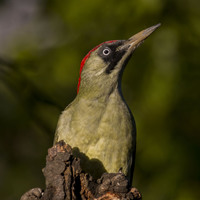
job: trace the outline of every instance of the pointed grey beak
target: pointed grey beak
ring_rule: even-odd
[[[134,35],[124,42],[124,44],[119,48],[122,49],[127,48],[128,50],[128,52],[132,53],[134,50],[135,49],[142,43],[143,43],[145,39],[151,35],[158,27],[160,27],[161,24],[160,23],[158,24],[153,26],[141,31],[141,32],[138,33]]]

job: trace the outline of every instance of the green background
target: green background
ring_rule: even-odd
[[[12,200],[19,199],[22,194],[33,187],[44,187],[44,180],[41,170],[45,165],[45,158],[48,148],[52,146],[53,137],[59,115],[64,108],[75,98],[78,79],[80,62],[90,49],[102,42],[109,40],[126,39],[138,32],[161,21],[162,26],[157,30],[136,50],[125,71],[122,82],[123,94],[135,117],[137,128],[137,147],[136,164],[133,183],[141,192],[145,200],[200,200],[200,107],[199,103],[200,91],[200,69],[200,1],[196,0],[95,0],[59,0],[55,1],[51,0],[17,0],[4,1],[0,0],[0,148],[0,196],[2,200]]]

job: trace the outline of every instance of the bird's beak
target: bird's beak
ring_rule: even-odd
[[[161,24],[160,23],[158,24],[153,26],[141,31],[141,32],[138,33],[134,35],[127,40],[126,40],[122,46],[121,45],[119,50],[122,49],[128,49],[127,51],[131,53],[142,43],[143,43],[145,39],[155,31]]]

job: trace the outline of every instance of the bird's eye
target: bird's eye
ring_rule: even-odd
[[[110,54],[110,49],[106,48],[103,50],[103,55],[107,56],[108,55]]]

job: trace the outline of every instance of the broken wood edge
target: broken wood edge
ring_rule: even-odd
[[[63,141],[60,141],[52,147],[48,149],[48,154],[46,157],[46,167],[42,170],[45,178],[46,189],[34,188],[30,190],[23,195],[20,200],[85,200],[116,200],[120,199],[127,200],[141,200],[142,196],[140,192],[134,187],[129,187],[128,181],[125,175],[121,172],[117,173],[104,173],[100,179],[96,180],[89,174],[84,172],[81,168],[80,163],[80,159],[73,156],[71,147]]]

